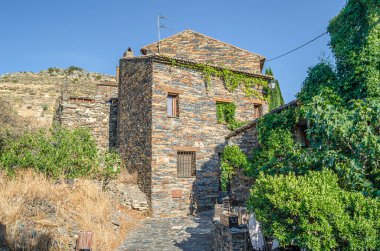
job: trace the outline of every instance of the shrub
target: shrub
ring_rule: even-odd
[[[74,73],[74,71],[84,71],[84,69],[80,67],[75,66],[71,66],[67,68],[66,71],[68,75],[72,75],[70,74]]]
[[[47,70],[47,71],[49,74],[53,74],[59,72],[59,69],[55,67],[49,67]]]
[[[367,198],[358,192],[350,192],[342,190],[339,186],[337,176],[330,171],[321,172],[311,172],[304,176],[297,176],[293,174],[272,176],[261,174],[252,190],[248,204],[250,210],[256,214],[257,219],[261,222],[263,231],[266,236],[276,237],[280,242],[282,246],[293,244],[312,250],[328,250],[340,248],[340,250],[380,250],[380,224],[378,220],[380,216],[380,203],[378,199]]]
[[[83,128],[79,128],[72,130],[67,129],[61,126],[54,126],[48,131],[44,130],[34,133],[26,132],[16,139],[5,139],[0,157],[0,166],[11,172],[16,168],[33,168],[44,173],[49,177],[58,178],[62,176],[69,178],[81,177],[85,176],[96,177],[111,178],[113,173],[117,173],[118,168],[113,167],[121,161],[116,158],[115,154],[107,154],[104,156],[98,153],[95,141],[88,129]]]
[[[49,107],[47,104],[43,104],[42,107],[43,111],[47,111]]]

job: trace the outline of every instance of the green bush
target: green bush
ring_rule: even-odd
[[[240,150],[238,146],[234,145],[232,146],[226,146],[224,149],[221,160],[221,182],[222,190],[226,192],[228,182],[230,181],[235,172],[234,170],[237,168],[243,168],[244,170],[248,169],[249,163],[249,162],[246,155]]]
[[[80,67],[75,66],[71,66],[67,68],[66,71],[68,75],[70,75],[76,71],[84,71],[84,69]]]
[[[121,160],[116,157],[114,153],[99,154],[96,147],[96,142],[88,129],[83,128],[79,128],[72,130],[67,129],[61,126],[55,126],[48,131],[44,130],[34,133],[25,133],[16,139],[12,138],[5,139],[0,157],[0,166],[12,172],[17,168],[32,168],[38,171],[43,172],[46,176],[55,178],[64,177],[68,178],[83,177],[101,177],[110,178],[113,174],[118,172],[118,167]]]
[[[304,176],[297,176],[293,174],[272,176],[261,174],[252,190],[248,205],[250,210],[254,212],[257,218],[261,222],[263,231],[266,236],[276,237],[280,242],[282,246],[294,245],[311,250],[330,250],[334,249],[347,250],[380,250],[380,221],[380,203],[378,199],[367,198],[358,192],[348,192],[341,189],[338,184],[338,177],[330,171],[321,172],[311,172]]]

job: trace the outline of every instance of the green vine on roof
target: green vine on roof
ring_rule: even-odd
[[[208,90],[212,90],[211,81],[212,77],[219,77],[223,80],[225,87],[229,92],[234,92],[240,85],[246,97],[257,98],[263,100],[269,100],[268,81],[261,78],[247,75],[247,74],[235,72],[228,69],[223,69],[216,67],[204,64],[196,63],[198,64],[192,64],[184,63],[174,59],[169,59],[172,65],[175,66],[193,69],[201,71]],[[263,95],[258,89],[265,90],[267,94]]]

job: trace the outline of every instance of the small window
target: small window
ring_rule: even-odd
[[[260,118],[262,115],[262,105],[256,104],[254,106],[254,119]]]
[[[227,124],[231,122],[235,119],[236,105],[233,103],[221,102],[217,102],[216,105],[217,123],[220,124]]]
[[[296,125],[296,131],[297,137],[302,146],[303,147],[308,148],[306,147],[310,147],[310,142],[307,138],[307,129],[308,129],[306,124],[301,124],[303,123]]]
[[[191,151],[178,151],[177,154],[177,173],[178,177],[182,178],[191,177],[195,176],[196,170],[196,153]]]
[[[173,94],[169,93],[167,96],[167,115],[170,117],[179,117],[179,104],[178,99],[179,101],[178,94]]]

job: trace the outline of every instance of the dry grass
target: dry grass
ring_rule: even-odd
[[[131,173],[129,173],[126,169],[122,169],[119,175],[118,176],[117,182],[119,183],[130,184],[137,184],[138,178],[137,172]]]
[[[76,234],[80,231],[94,231],[94,250],[113,250],[120,245],[128,231],[132,229],[141,217],[137,214],[124,208],[110,198],[109,194],[101,191],[100,186],[91,181],[81,180],[69,185],[64,183],[55,184],[43,176],[32,171],[24,171],[19,173],[12,179],[0,174],[0,229],[5,226],[7,243],[13,250],[18,246],[24,250],[67,250],[73,248]],[[118,227],[111,223],[111,218],[115,219],[115,215],[120,226]]]

